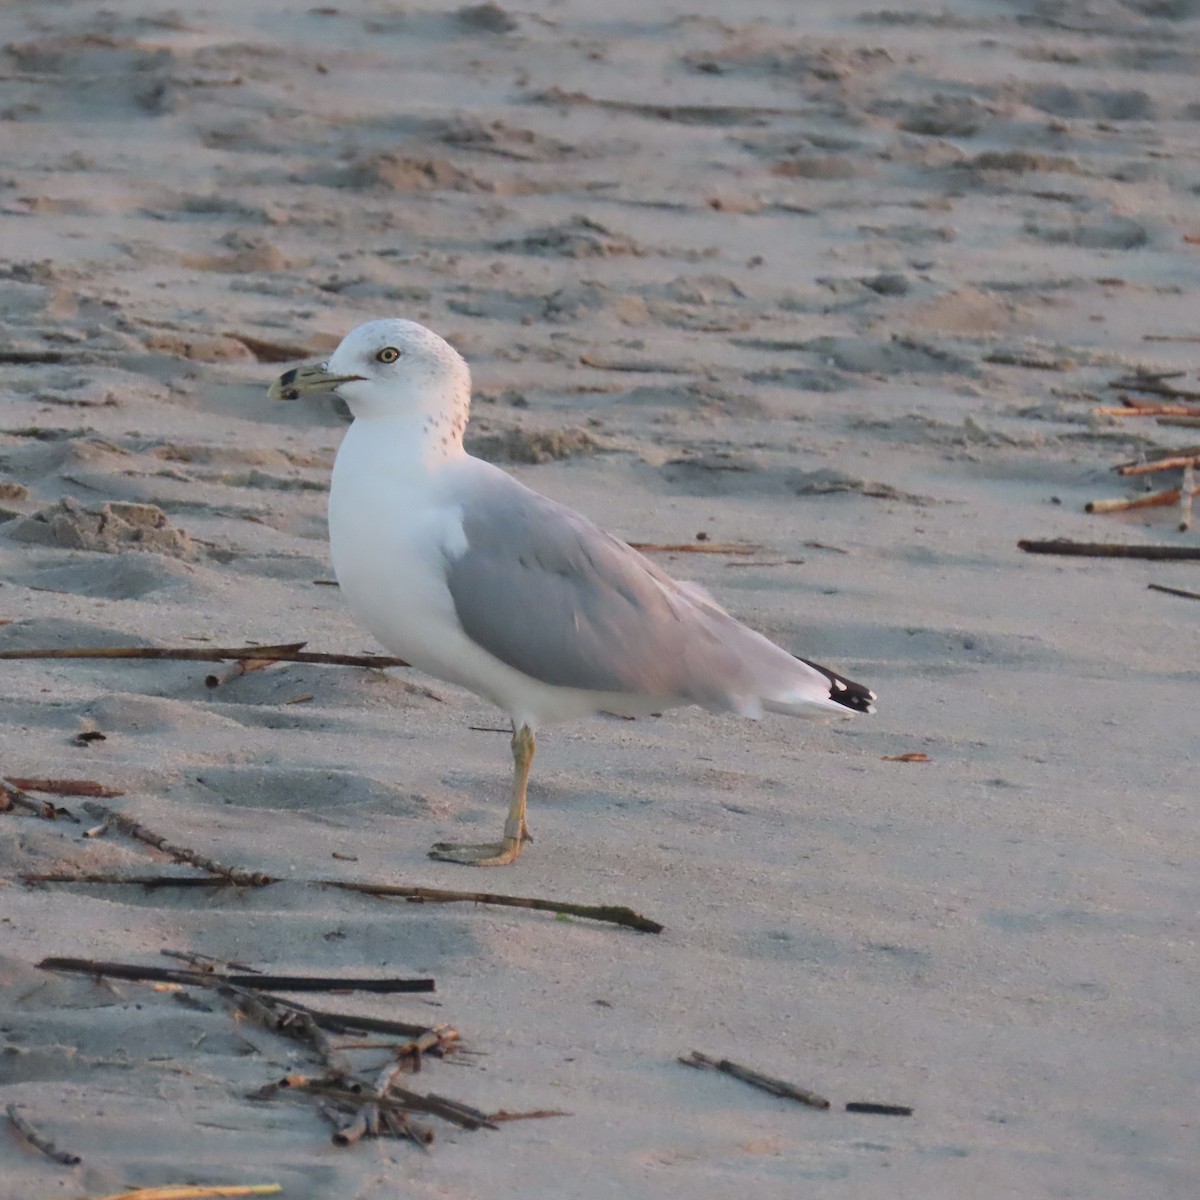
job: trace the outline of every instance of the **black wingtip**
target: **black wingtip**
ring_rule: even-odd
[[[873,701],[877,698],[875,693],[865,686],[841,676],[823,665],[800,658],[799,660],[826,677],[830,683],[829,699],[852,711],[868,714],[875,712]]]

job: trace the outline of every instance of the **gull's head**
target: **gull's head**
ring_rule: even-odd
[[[293,369],[281,375],[269,389],[272,399],[295,399],[305,393],[334,392],[344,399],[356,418],[421,415],[431,418],[449,417],[461,437],[470,398],[470,375],[466,362],[444,339],[416,322],[400,319],[383,319],[361,325],[346,336],[326,363],[316,367]]]

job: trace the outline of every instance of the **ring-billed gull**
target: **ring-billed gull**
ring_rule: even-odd
[[[757,718],[764,710],[815,717],[873,711],[871,690],[787,652],[730,616],[699,587],[673,580],[644,556],[570,509],[539,494],[462,448],[472,389],[467,363],[445,340],[408,320],[376,320],[351,331],[324,365],[287,371],[270,387],[273,398],[293,399],[306,392],[337,391],[355,417],[336,456],[328,505],[333,567],[350,610],[386,648],[432,676],[464,686],[504,710],[512,720],[513,788],[502,842],[482,845],[436,844],[430,857],[481,866],[511,864],[527,841],[526,788],[539,727],[602,712],[638,717],[688,704]]]

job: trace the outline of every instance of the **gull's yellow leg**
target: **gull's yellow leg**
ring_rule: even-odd
[[[498,866],[510,864],[519,857],[525,841],[532,840],[526,824],[527,785],[535,750],[535,733],[527,726],[523,725],[514,731],[511,744],[514,764],[512,799],[505,823],[503,842],[476,844],[436,843],[428,855],[437,860],[476,866]]]

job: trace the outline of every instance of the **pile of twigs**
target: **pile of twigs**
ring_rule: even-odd
[[[67,958],[48,958],[37,964],[42,969],[148,982],[174,990],[176,999],[192,1007],[208,1007],[187,989],[205,989],[218,995],[238,1018],[248,1020],[268,1031],[300,1043],[312,1058],[315,1070],[271,1080],[247,1098],[262,1101],[283,1095],[312,1096],[333,1128],[332,1141],[346,1147],[367,1136],[404,1138],[426,1149],[434,1139],[433,1128],[411,1115],[434,1116],[464,1129],[497,1128],[494,1118],[468,1105],[431,1093],[421,1094],[399,1085],[402,1076],[420,1073],[427,1057],[444,1058],[459,1048],[459,1033],[448,1024],[431,1025],[331,1012],[279,996],[275,992],[366,991],[377,993],[433,991],[433,979],[417,979],[268,975],[244,964],[233,964],[201,954],[164,950],[164,954],[189,965],[170,968]],[[351,1054],[371,1051],[371,1066],[354,1066]],[[386,1062],[379,1066],[378,1051],[386,1052]]]

